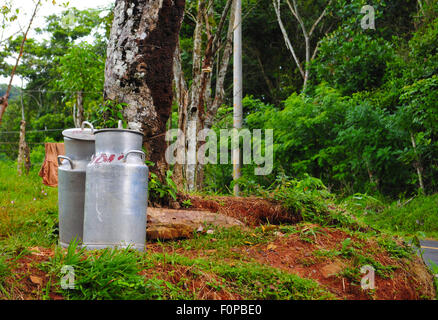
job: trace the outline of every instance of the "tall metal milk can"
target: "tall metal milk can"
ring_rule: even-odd
[[[145,164],[145,155],[142,150],[143,134],[137,131],[124,129],[103,129],[95,131],[96,145],[95,154],[86,169],[86,189],[84,227],[84,242],[83,246],[90,250],[111,247],[125,248],[129,246],[140,251],[144,251],[146,238],[146,225],[148,168]]]
[[[89,122],[83,122],[81,128],[68,129],[63,131],[65,151],[66,156],[58,156],[58,194],[59,216],[59,242],[62,247],[67,247],[72,240],[76,238],[78,242],[82,242],[83,232],[84,210],[85,193],[86,171],[86,167],[94,153],[95,147],[94,134],[94,130],[92,126]],[[83,128],[87,124],[92,128]]]

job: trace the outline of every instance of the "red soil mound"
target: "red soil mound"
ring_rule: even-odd
[[[256,226],[267,223],[274,224],[286,223],[290,224],[294,224],[302,220],[301,215],[290,212],[278,203],[265,199],[254,197],[234,197],[230,196],[212,197],[205,197],[190,195],[180,195],[180,202],[189,199],[192,205],[190,209],[205,210],[226,215],[237,219],[245,223],[250,226]]]

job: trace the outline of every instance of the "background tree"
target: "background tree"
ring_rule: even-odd
[[[18,65],[23,54],[24,48],[25,43],[27,39],[27,36],[32,25],[34,19],[37,13],[37,11],[41,3],[41,0],[38,0],[35,4],[34,9],[27,27],[23,33],[22,39],[19,52],[15,62],[15,64],[11,71],[9,83],[6,91],[4,95],[0,99],[0,125],[2,120],[4,113],[8,105],[8,101],[10,92],[12,87],[12,82],[14,78],[16,71]],[[3,16],[5,17],[5,13]]]
[[[86,120],[85,114],[85,106],[90,105],[88,109],[88,114],[90,114],[92,109],[97,108],[96,102],[100,101],[103,95],[104,67],[104,58],[95,52],[95,46],[83,42],[78,45],[74,45],[68,50],[64,56],[59,58],[59,67],[58,71],[62,78],[56,81],[54,87],[67,92],[66,97],[70,98],[69,104],[73,105],[73,119],[76,127],[80,127],[83,121]]]
[[[281,0],[272,0],[277,18],[278,24],[283,35],[286,46],[290,52],[300,73],[303,80],[303,90],[306,88],[310,70],[310,63],[316,56],[320,39],[317,38],[312,47],[311,40],[315,30],[319,27],[322,20],[330,9],[332,1],[328,1],[322,5],[322,10],[313,11],[313,17],[316,12],[322,12],[315,18],[311,19],[309,18],[305,19],[302,15],[299,7],[296,0],[287,0],[285,1],[289,10],[297,21],[303,35],[304,41],[305,56],[304,59],[299,57],[296,51],[297,49],[297,45],[292,43],[283,22],[281,15]],[[322,28],[323,33],[327,33],[330,29],[329,25]],[[316,6],[311,4],[313,10]],[[301,1],[301,6],[305,3]],[[309,6],[309,2],[304,4]],[[307,12],[311,11],[307,7]],[[318,5],[316,7],[318,10]]]
[[[65,75],[59,71],[61,58],[85,38],[94,40],[87,46],[94,60],[80,61],[89,67],[82,72],[88,73],[87,69],[97,71],[100,67],[100,89],[95,93],[86,95],[84,101],[86,115],[92,116],[95,108],[102,100],[102,92],[104,69],[103,61],[105,56],[107,37],[111,22],[111,14],[105,14],[109,10],[103,9],[78,10],[74,8],[70,8],[57,15],[51,15],[46,18],[46,25],[35,29],[38,35],[46,35],[38,40],[28,37],[24,46],[24,54],[16,70],[16,75],[21,77],[26,84],[22,89],[12,86],[10,95],[8,111],[4,115],[4,120],[0,130],[0,152],[4,152],[12,158],[17,158],[18,133],[22,116],[21,107],[21,95],[25,108],[24,113],[26,120],[26,138],[31,148],[32,163],[38,165],[44,159],[44,141],[62,141],[62,129],[74,126],[72,114],[73,104],[71,88],[63,88],[59,86],[64,79]],[[8,56],[18,55],[22,41],[22,35],[5,39],[5,51]],[[8,76],[14,66],[3,60],[0,74]],[[0,85],[0,96],[6,92],[6,87]],[[66,17],[74,17],[67,24]],[[86,91],[95,91],[89,87]]]
[[[193,47],[191,81],[191,86],[187,85],[182,65],[181,49],[178,47],[175,53],[174,66],[174,71],[176,94],[178,105],[178,127],[184,134],[184,140],[178,141],[180,150],[184,150],[186,158],[198,159],[196,151],[199,147],[196,137],[201,130],[211,128],[218,109],[223,102],[225,97],[224,86],[232,50],[233,18],[232,0],[227,0],[223,6],[214,6],[214,1],[198,0],[194,8],[189,7],[186,15],[194,19],[195,25],[193,36]],[[187,165],[176,164],[174,172],[175,179],[181,190],[185,182],[188,189],[192,190],[201,185],[203,180],[203,166],[199,163],[189,164],[187,160]],[[190,13],[190,9],[194,9],[195,14]],[[230,17],[227,23],[227,18],[230,13]]]

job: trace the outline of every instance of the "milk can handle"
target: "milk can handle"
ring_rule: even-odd
[[[60,161],[60,159],[64,159],[68,161],[71,167],[72,170],[73,168],[73,163],[71,159],[69,157],[60,155],[59,157],[58,155],[58,165],[59,165],[63,164]]]
[[[85,125],[88,125],[91,129],[93,135],[94,133],[94,127],[91,123],[87,121],[83,121],[81,125],[81,130],[84,130]]]
[[[126,152],[124,160],[125,163],[127,159],[129,154],[139,154],[144,162],[145,158],[145,153],[143,151],[137,150],[131,150],[127,152]]]

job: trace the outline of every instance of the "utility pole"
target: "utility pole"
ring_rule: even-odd
[[[236,2],[235,8],[234,29],[234,39],[233,43],[234,47],[233,52],[233,76],[234,80],[233,87],[233,123],[234,131],[240,130],[242,127],[242,24],[241,26],[242,18],[242,4],[241,0],[235,0]],[[235,181],[241,177],[241,162],[239,138],[237,136],[237,144],[235,144],[232,151],[233,173],[233,180]],[[239,185],[236,183],[234,186],[234,195],[238,197],[240,190]]]

